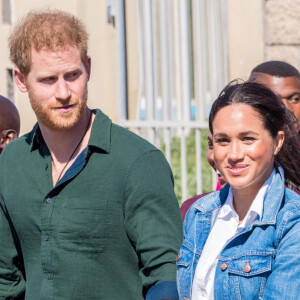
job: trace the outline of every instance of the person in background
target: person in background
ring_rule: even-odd
[[[5,146],[10,142],[15,139],[19,136],[20,128],[20,117],[17,109],[13,103],[8,99],[1,95],[0,96],[0,153],[1,153]]]
[[[219,190],[225,186],[226,182],[225,178],[224,178],[216,168],[213,155],[213,145],[211,132],[207,137],[208,146],[207,153],[206,158],[207,156],[207,160],[210,165],[215,171],[217,173],[218,179],[217,183],[216,190]],[[180,208],[181,216],[182,220],[184,221],[185,216],[190,206],[200,198],[208,194],[209,193],[203,193],[205,194],[197,195],[184,201]]]
[[[222,190],[211,193],[195,202],[186,215],[183,229],[184,240],[177,258],[177,279],[180,299],[190,299],[194,300],[205,299],[298,299],[300,287],[300,210],[300,196],[284,186],[286,177],[299,187],[300,181],[300,152],[297,142],[294,138],[295,129],[291,124],[291,114],[282,103],[277,95],[264,86],[254,82],[238,83],[234,82],[226,86],[212,106],[209,118],[209,127],[212,134],[214,160],[217,168],[228,182]],[[289,161],[281,160],[285,157],[289,157]]]
[[[255,67],[251,72],[249,79],[249,81],[254,81],[258,83],[262,84],[266,86],[279,95],[282,101],[289,110],[293,112],[298,121],[300,121],[300,74],[298,70],[294,67],[286,62],[280,61],[267,61]]]
[[[27,93],[38,121],[32,131],[7,146],[0,159],[0,299],[23,299],[30,300],[53,299],[76,300],[88,299],[135,300],[179,299],[176,284],[176,256],[182,240],[182,224],[177,200],[174,192],[172,172],[163,154],[150,143],[126,129],[116,125],[99,109],[91,109],[87,106],[91,59],[87,54],[88,35],[82,22],[73,15],[60,11],[31,11],[17,25],[9,38],[10,58],[15,65],[14,74],[15,81],[21,92]]]

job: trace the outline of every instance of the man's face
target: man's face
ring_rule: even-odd
[[[89,79],[90,71],[90,59],[87,57],[86,68],[82,62],[77,47],[67,46],[65,48],[57,51],[43,50],[32,50],[32,63],[30,71],[25,81],[26,86],[32,107],[37,117],[38,121],[41,125],[53,130],[64,130],[72,128],[78,121],[86,106],[87,98],[87,83]]]
[[[300,78],[296,77],[277,77],[262,73],[251,73],[250,79],[256,82],[264,85],[279,95],[281,99],[285,105],[289,110],[293,112],[297,119],[300,121]]]

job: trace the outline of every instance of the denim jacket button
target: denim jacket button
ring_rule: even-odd
[[[249,273],[251,270],[250,264],[248,260],[244,268],[244,272],[246,273]]]
[[[181,257],[182,255],[182,251],[177,255],[176,260],[177,262]]]
[[[227,264],[225,263],[224,262],[221,266],[221,270],[224,271],[227,269]]]

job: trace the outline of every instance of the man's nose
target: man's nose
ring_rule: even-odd
[[[288,109],[293,112],[293,106],[288,100],[284,99],[282,99],[283,104],[288,108],[286,109]]]
[[[63,80],[58,80],[56,84],[55,96],[57,100],[63,100],[61,101],[68,100],[70,98],[71,94],[68,84],[65,80],[61,79]]]

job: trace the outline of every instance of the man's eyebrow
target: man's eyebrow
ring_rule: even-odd
[[[286,98],[290,98],[296,95],[300,95],[300,90],[299,92],[295,92],[288,95]]]

